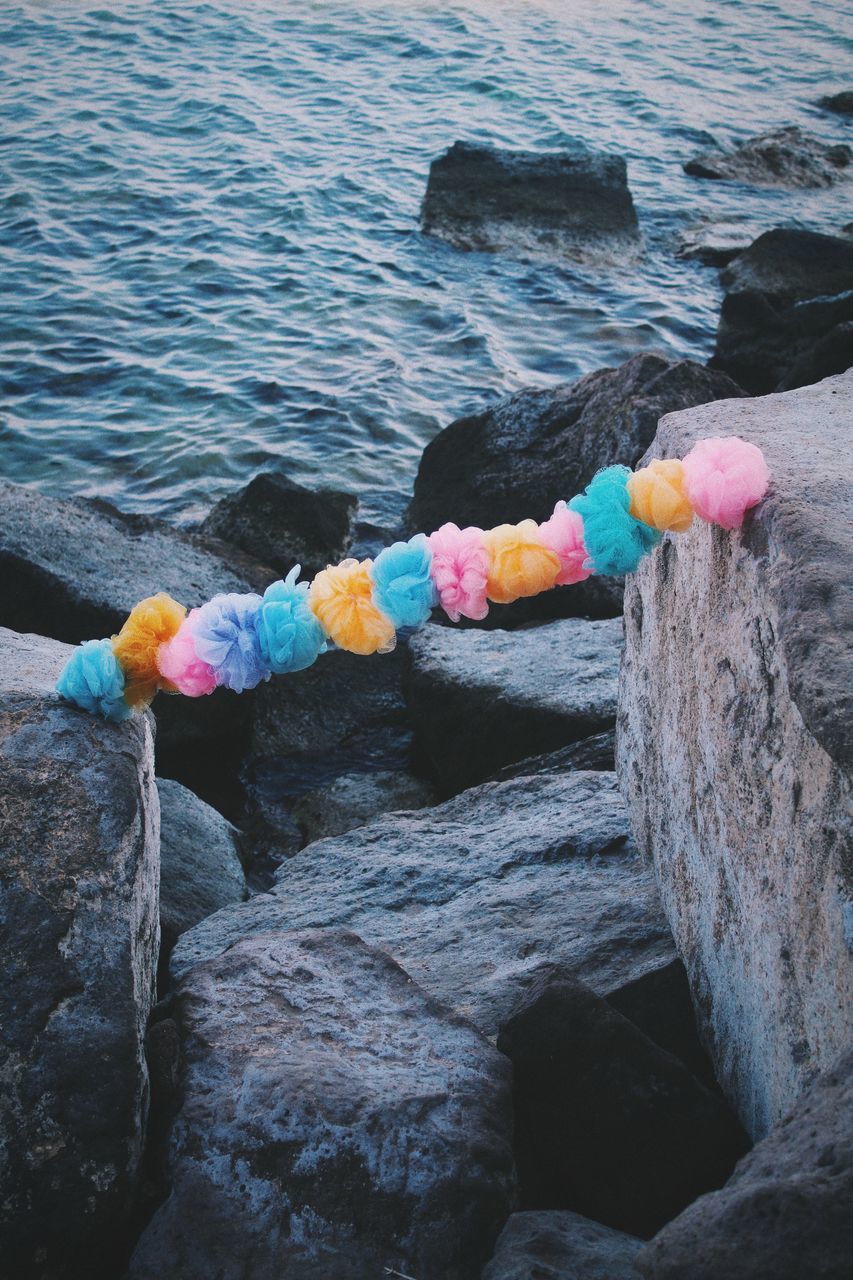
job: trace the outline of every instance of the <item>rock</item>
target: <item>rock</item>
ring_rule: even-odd
[[[242,942],[187,974],[176,996],[183,1028],[184,1102],[173,1131],[171,1148],[172,1192],[141,1237],[130,1267],[130,1280],[234,1278],[251,1275],[253,1280],[357,1280],[389,1272],[476,1280],[511,1206],[514,1192],[509,1064],[472,1026],[433,1001],[389,958],[346,931],[274,932]]]
[[[744,183],[750,185],[790,188],[817,188],[830,186],[848,174],[853,152],[844,144],[828,145],[797,127],[793,126],[769,132],[749,139],[730,152],[713,149],[702,152],[683,164],[684,171],[692,176]]]
[[[257,475],[242,489],[218,502],[200,525],[200,533],[232,543],[258,561],[271,566],[283,577],[296,564],[302,565],[302,577],[311,578],[330,563],[336,563],[346,557],[353,535],[353,519],[358,500],[352,494],[330,489],[310,490],[279,473],[265,472]]]
[[[849,584],[853,534],[839,514],[852,504],[849,428],[853,373],[784,395],[712,405],[663,419],[654,448],[655,456],[680,457],[701,437],[736,434],[763,448],[771,473],[771,492],[738,535],[699,522],[645,559],[626,592],[626,645],[620,683],[616,757],[638,844],[657,869],[664,904],[688,972],[702,1035],[723,1088],[752,1136],[761,1138],[850,1040],[853,981],[849,936],[851,878],[846,859],[850,838],[850,796],[853,593]]]
[[[677,250],[677,257],[688,260],[696,260],[707,266],[723,267],[739,254],[746,250],[756,237],[756,228],[747,223],[738,221],[721,221],[717,222],[702,222],[686,229],[680,238]]]
[[[847,238],[800,230],[778,228],[763,233],[731,262],[721,274],[721,282],[728,293],[758,292],[776,307],[785,307],[817,297],[827,297],[853,289],[853,246]]]
[[[585,260],[636,257],[641,246],[637,218],[627,180],[627,170],[624,158],[581,148],[549,153],[511,151],[458,141],[431,164],[426,194],[421,208],[421,223],[424,233],[442,238],[458,249],[496,251],[505,249]]]
[[[576,742],[609,728],[615,722],[618,673],[622,644],[622,619],[593,621],[571,618],[516,632],[457,630],[429,623],[411,637],[404,688],[417,739],[443,789],[450,794],[488,778],[502,766]]]
[[[719,1092],[710,1061],[699,1039],[688,979],[682,961],[675,959],[670,963],[646,973],[607,995],[607,1002],[637,1027],[658,1046],[679,1059],[700,1082],[715,1092]]]
[[[722,1184],[747,1146],[743,1133],[722,1099],[704,1088],[677,1059],[652,1043],[643,1033],[582,982],[568,978],[555,981],[549,974],[539,986],[532,989],[498,1034],[498,1048],[512,1060],[515,1113],[515,1144],[522,1208],[570,1209],[618,1230],[648,1238],[700,1194]]]
[[[499,1238],[493,1259],[483,1273],[482,1280],[641,1280],[634,1263],[642,1241],[567,1211],[526,1211],[512,1214]]]
[[[607,730],[554,751],[525,759],[504,767],[496,772],[490,780],[503,781],[518,777],[530,777],[545,774],[560,774],[570,770],[595,770],[612,771],[615,767],[615,730]]]
[[[487,1035],[494,1035],[543,966],[557,964],[580,975],[604,996],[674,960],[671,936],[661,914],[653,874],[641,862],[628,835],[626,817],[613,774],[578,773],[484,785],[433,809],[388,815],[354,831],[307,846],[280,867],[272,891],[217,913],[180,937],[171,958],[171,973],[178,980],[195,964],[222,953],[237,940],[284,927],[344,927],[354,929],[371,944],[386,948],[424,988],[471,1020]]]
[[[5,1276],[68,1280],[115,1275],[139,1179],[148,1104],[148,1081],[143,1045],[158,947],[157,911],[159,815],[154,777],[152,728],[146,715],[120,725],[108,724],[62,704],[51,690],[71,650],[56,641],[0,629],[0,996],[0,1231]]]
[[[638,1259],[640,1272],[650,1280],[728,1280],[847,1280],[853,1248],[853,1216],[848,1212],[853,1195],[853,1055],[848,1054],[813,1086],[788,1116],[740,1162],[725,1187],[698,1200],[667,1226],[644,1248]]]
[[[820,98],[817,103],[822,109],[844,115],[853,115],[853,90],[839,91],[832,95],[827,95]]]
[[[301,829],[306,843],[346,832],[388,812],[420,809],[434,804],[437,798],[431,785],[425,780],[400,771],[378,771],[373,773],[357,773],[342,775],[327,786],[305,796],[294,805],[293,814]]]

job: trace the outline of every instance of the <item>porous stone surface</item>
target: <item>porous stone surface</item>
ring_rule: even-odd
[[[499,1238],[493,1258],[483,1273],[482,1280],[640,1280],[634,1262],[642,1243],[639,1239],[567,1211],[544,1210],[520,1212],[511,1215]]]
[[[437,798],[433,787],[425,780],[401,771],[381,771],[343,774],[328,785],[303,797],[294,805],[293,815],[303,834],[306,843],[345,832],[365,824],[374,818],[391,811],[420,809],[435,803]]]
[[[389,815],[341,836],[312,843],[280,866],[272,891],[216,913],[180,937],[170,960],[173,977],[180,978],[195,964],[223,952],[235,941],[270,929],[342,926],[356,930],[367,942],[386,948],[424,988],[473,1021],[486,1035],[493,1035],[544,966],[555,964],[580,975],[595,989],[605,995],[675,959],[671,936],[659,907],[653,874],[640,860],[628,834],[627,817],[613,774],[579,773],[484,785],[432,809]]]
[[[853,1194],[853,1054],[848,1052],[803,1096],[790,1114],[740,1162],[725,1187],[696,1201],[646,1245],[637,1259],[640,1272],[651,1280],[781,1280],[848,1280],[853,1249],[853,1215],[849,1212]]]
[[[771,474],[770,492],[739,532],[729,533],[696,520],[690,531],[665,542],[643,561],[626,592],[626,634],[617,728],[617,763],[638,844],[655,865],[666,911],[688,973],[703,1037],[722,1085],[752,1136],[761,1137],[850,1040],[853,979],[851,944],[850,797],[853,593],[850,583],[853,531],[843,515],[853,500],[849,442],[853,373],[782,395],[720,403],[663,419],[653,455],[680,458],[700,437],[738,435],[763,448]]]
[[[828,145],[795,125],[772,131],[749,139],[728,152],[712,149],[701,152],[683,165],[685,173],[702,178],[741,182],[750,185],[791,188],[817,188],[830,186],[849,174],[853,153],[845,144]]]
[[[344,930],[274,932],[242,942],[188,973],[175,999],[183,1032],[183,1104],[173,1128],[170,1155],[173,1190],[142,1235],[130,1266],[132,1280],[181,1275],[181,1280],[239,1280],[362,1280],[369,1275],[397,1274],[477,1280],[512,1205],[514,1190],[509,1063],[473,1027],[426,995],[392,959]]]
[[[514,632],[457,630],[430,622],[411,637],[404,689],[417,739],[444,791],[456,792],[487,778],[502,766],[573,743],[610,728],[615,721],[619,663],[622,649],[622,624],[620,618],[594,621],[569,618]]]
[[[157,906],[159,814],[154,776],[151,722],[146,715],[115,726],[64,705],[53,692],[54,682],[71,651],[65,644],[0,628],[0,972],[0,1235],[3,1275],[67,1280],[114,1275],[139,1178],[148,1103],[148,1081],[143,1042],[152,996],[158,944]]]

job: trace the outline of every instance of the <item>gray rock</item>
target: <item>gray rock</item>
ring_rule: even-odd
[[[492,1260],[483,1273],[482,1280],[640,1280],[634,1262],[642,1243],[639,1239],[567,1211],[521,1211],[511,1215],[500,1237]]]
[[[273,890],[208,918],[179,939],[170,963],[173,976],[180,978],[195,964],[225,951],[233,942],[271,929],[340,926],[354,929],[369,942],[386,948],[422,986],[492,1036],[543,967],[555,963],[578,975],[604,995],[674,960],[671,936],[660,911],[654,876],[641,862],[628,835],[626,816],[613,774],[580,773],[484,785],[436,808],[387,816],[342,836],[310,844],[280,867]]]
[[[565,256],[573,259],[616,260],[637,256],[640,246],[637,216],[628,186],[625,160],[618,156],[581,149],[548,153],[500,150],[494,147],[458,141],[432,164],[421,212],[421,227],[426,234],[440,237],[459,249],[494,251],[508,249],[536,255]]]
[[[696,177],[738,182],[750,185],[791,188],[818,188],[831,186],[849,173],[853,152],[845,144],[829,145],[793,125],[748,139],[730,152],[713,149],[702,152],[682,165],[685,172]]]
[[[701,1198],[667,1226],[643,1249],[638,1259],[639,1270],[651,1280],[754,1280],[848,1280],[853,1252],[853,1093],[853,1055],[847,1054],[802,1097],[790,1115],[742,1160],[724,1188]]]
[[[817,103],[822,109],[843,115],[853,115],[853,90],[847,90],[821,97]]]
[[[581,740],[554,751],[523,759],[497,771],[490,780],[495,781],[505,781],[513,778],[562,773],[571,770],[599,770],[612,771],[615,767],[615,728]]]
[[[757,292],[777,307],[785,307],[817,297],[827,297],[853,289],[853,246],[847,238],[794,229],[777,228],[761,234],[721,272],[721,282],[728,293]]]
[[[483,780],[505,765],[573,743],[609,728],[615,722],[618,673],[622,644],[622,619],[592,621],[570,618],[515,632],[458,630],[436,624],[427,624],[410,639],[410,660],[404,687],[417,738],[445,792],[455,792]]]
[[[437,799],[433,787],[425,780],[400,771],[378,771],[373,773],[357,773],[342,775],[328,785],[303,797],[294,805],[293,814],[302,831],[306,843],[330,836],[342,834],[383,814],[399,810],[415,810],[433,805]]]
[[[148,1102],[148,1083],[143,1041],[152,995],[158,944],[157,908],[159,820],[150,718],[142,716],[113,726],[64,705],[51,690],[71,649],[50,639],[0,629],[0,972],[0,1232],[5,1276],[67,1280],[114,1273],[139,1180]]]
[[[704,265],[720,267],[725,266],[736,256],[746,250],[756,237],[756,227],[744,221],[730,221],[700,222],[686,229],[682,234],[678,243],[677,256],[687,260],[697,260]]]
[[[188,973],[176,996],[183,1029],[184,1101],[173,1130],[171,1146],[172,1193],[141,1236],[129,1270],[133,1280],[180,1274],[182,1280],[242,1280],[360,1280],[384,1272],[476,1280],[512,1204],[514,1185],[509,1063],[469,1024],[433,1001],[391,959],[345,931],[273,932],[241,943]]]
[[[664,904],[689,975],[700,1027],[721,1083],[753,1137],[763,1136],[819,1071],[826,1069],[850,1039],[853,984],[849,930],[851,883],[847,854],[851,835],[850,796],[853,594],[849,581],[853,534],[840,513],[852,505],[849,434],[853,373],[784,395],[712,405],[663,419],[654,450],[656,456],[681,457],[701,437],[736,434],[762,447],[771,471],[771,492],[738,533],[728,533],[699,522],[646,557],[626,593],[626,647],[621,676],[616,758],[639,845],[657,868]]]

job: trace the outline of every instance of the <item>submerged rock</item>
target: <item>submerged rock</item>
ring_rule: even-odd
[[[714,222],[701,222],[686,229],[681,235],[677,250],[678,257],[688,260],[697,260],[704,265],[721,267],[726,265],[735,257],[749,247],[756,236],[756,228],[747,223],[738,221],[718,221]]]
[[[714,149],[702,152],[682,165],[687,174],[703,178],[740,182],[751,185],[791,188],[813,188],[828,187],[849,174],[853,153],[845,144],[828,145],[796,126],[791,126],[773,131],[748,139],[730,152]]]
[[[820,98],[817,103],[822,109],[843,115],[853,115],[853,90],[844,90],[831,95],[827,95]]]
[[[483,1273],[482,1280],[639,1280],[640,1274],[633,1263],[642,1244],[641,1240],[568,1211],[521,1211],[511,1215],[499,1239],[493,1258]]]

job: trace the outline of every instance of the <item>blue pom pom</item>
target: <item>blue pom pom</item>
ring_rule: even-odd
[[[626,483],[632,472],[625,466],[611,466],[600,471],[595,475],[583,494],[572,498],[568,504],[570,509],[578,512],[583,517],[583,535],[588,557],[585,567],[591,567],[599,575],[620,575],[635,571],[641,558],[659,542],[662,534],[657,530],[629,515],[631,502]]]
[[[124,699],[125,676],[108,639],[86,641],[75,650],[63,669],[56,683],[56,691],[68,701],[88,712],[101,715],[105,719],[117,722],[127,719],[133,712]]]
[[[259,635],[260,608],[263,598],[253,593],[242,594],[232,593],[217,596],[199,609],[191,624],[196,653],[201,660],[209,664],[216,674],[218,683],[238,693],[254,687],[270,677],[270,669],[261,650]]]
[[[418,626],[425,622],[438,602],[438,595],[430,574],[432,552],[425,534],[417,534],[407,542],[398,542],[384,549],[375,560],[371,570],[374,586],[374,600],[380,610],[389,618],[396,628]]]
[[[308,603],[308,583],[297,581],[301,566],[296,565],[284,579],[273,583],[265,591],[259,611],[258,630],[260,649],[263,659],[274,674],[281,674],[299,671],[309,667],[326,648],[325,637],[321,624]]]

